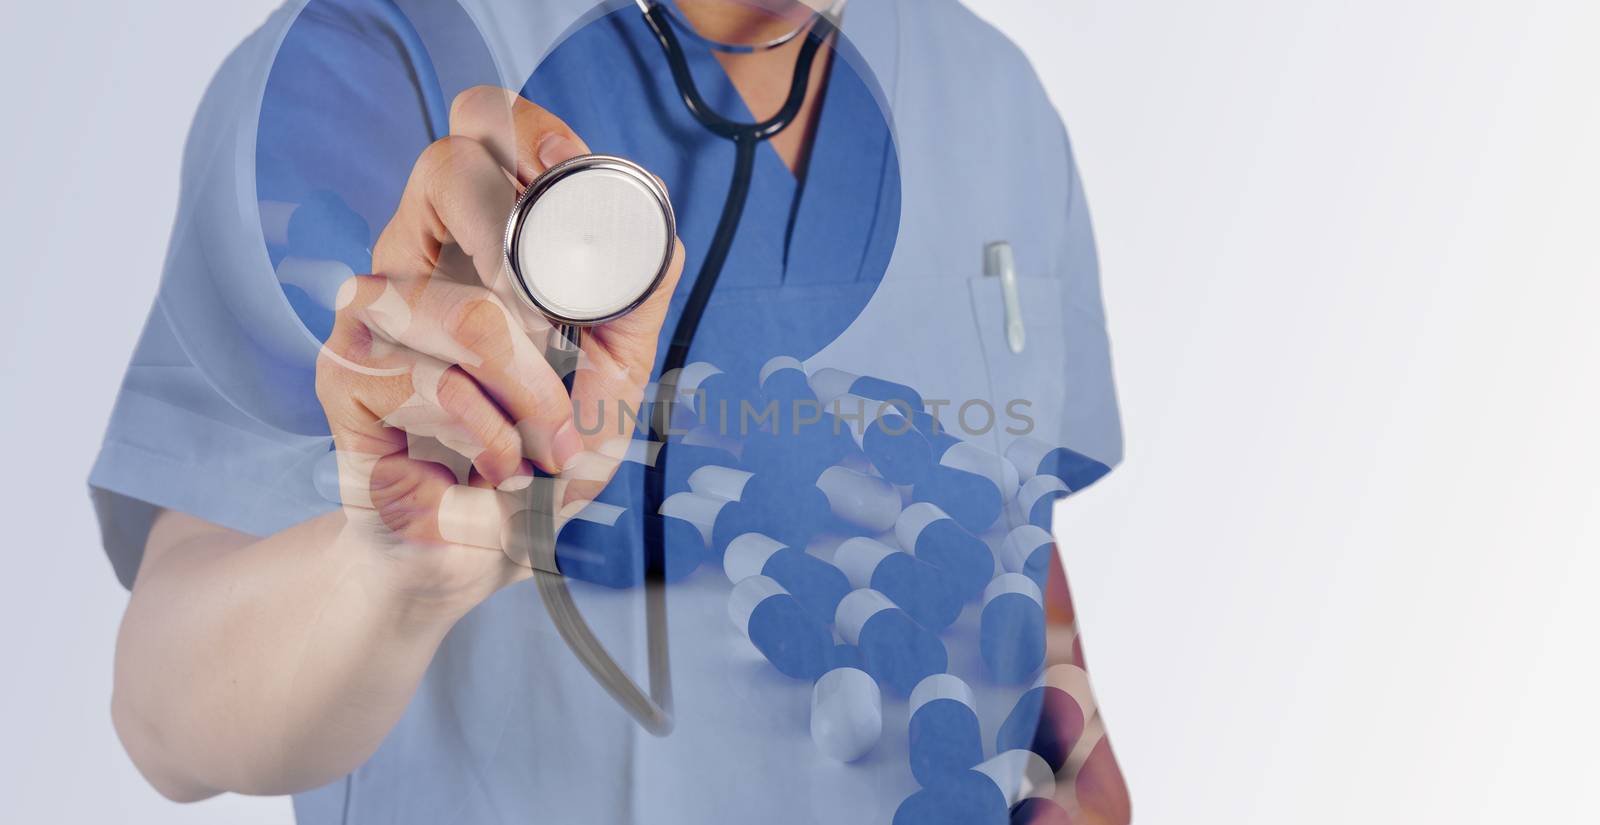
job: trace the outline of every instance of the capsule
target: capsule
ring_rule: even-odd
[[[847,392],[827,405],[827,411],[849,426],[849,432],[857,447],[885,479],[896,484],[911,484],[923,477],[934,461],[933,450],[928,440],[895,403],[864,398]]]
[[[1017,520],[1021,522],[1031,524],[1047,530],[1051,527],[1054,503],[1070,493],[1065,483],[1058,478],[1048,475],[1037,475],[1022,484],[1014,502]]]
[[[835,652],[831,632],[773,579],[758,575],[745,579],[733,588],[729,602],[729,614],[734,623],[764,657],[781,673],[795,679],[814,680],[826,671]]]
[[[883,594],[871,589],[857,589],[840,601],[835,618],[836,628],[845,641],[859,648],[864,669],[881,684],[899,696],[907,696],[921,680],[933,674],[945,672],[948,666],[948,654],[943,644],[934,633],[921,626]]]
[[[1019,473],[1011,462],[972,443],[955,439],[942,442],[942,452],[936,450],[935,462],[914,488],[914,500],[934,503],[947,512],[965,528],[974,533],[983,533],[997,521],[1006,503],[1014,500],[1020,486]]]
[[[664,547],[665,575],[667,582],[677,582],[692,573],[704,558],[705,548],[696,527],[680,520],[647,515],[644,521],[618,506],[592,501],[566,522],[559,532],[555,547],[556,566],[564,576],[616,589],[630,588],[642,582],[645,571],[645,561],[642,551],[644,526],[647,521],[662,520]]]
[[[947,776],[968,770],[982,761],[984,753],[981,732],[972,691],[966,683],[953,675],[940,673],[925,678],[912,691],[909,701],[908,741],[912,773],[920,784],[927,787]]]
[[[660,510],[661,515],[690,523],[700,532],[703,546],[709,551],[706,558],[720,561],[728,545],[739,536],[750,532],[770,533],[777,537],[802,539],[802,544],[808,540],[815,528],[797,524],[791,518],[742,503],[691,492],[682,492],[671,495],[663,503]]]
[[[832,622],[839,603],[851,589],[848,579],[838,568],[801,550],[790,547],[766,535],[752,532],[741,535],[730,542],[723,557],[724,572],[731,583],[736,584],[751,576],[765,575],[783,587],[814,616],[824,623]]]
[[[771,402],[753,414],[762,417],[761,425],[753,418],[747,422],[740,422],[740,436],[743,443],[741,454],[743,466],[759,475],[809,483],[823,470],[859,453],[848,426],[812,401],[800,400],[792,403]]]
[[[946,776],[903,801],[894,815],[893,825],[1009,825],[1012,807],[1032,799],[1047,799],[1055,796],[1054,778],[1047,765],[1034,754],[1026,751],[1007,751],[966,771]]]
[[[1082,669],[1070,664],[1058,664],[1047,669],[1031,689],[1024,692],[997,731],[995,742],[997,752],[1016,749],[1028,750],[1037,754],[1055,771],[1060,771],[1070,753],[1082,736],[1091,707],[1084,707],[1090,702],[1086,674]]]
[[[1041,593],[1046,591],[1051,561],[1055,554],[1055,544],[1052,535],[1045,529],[1032,524],[1025,524],[1012,530],[1002,542],[999,559],[1005,572],[1025,575],[1035,583]]]
[[[1015,684],[1029,681],[1042,665],[1045,654],[1045,621],[1042,593],[1030,578],[1020,574],[1007,573],[998,577],[985,589],[980,624],[979,649],[992,677],[1000,683]]]
[[[895,536],[901,547],[945,572],[963,601],[977,598],[995,574],[995,559],[987,544],[966,530],[933,503],[921,502],[907,507],[896,521]]]
[[[798,486],[731,467],[709,465],[697,469],[687,480],[691,491],[703,496],[736,502],[741,506],[730,508],[718,530],[715,524],[712,533],[712,545],[724,549],[731,538],[752,531],[760,532],[792,546],[802,547],[831,521],[826,496],[814,487]]]
[[[1075,492],[1090,485],[1108,473],[1110,469],[1108,465],[1065,447],[1053,446],[1033,438],[1023,437],[1015,440],[1006,450],[1006,456],[1020,473],[1023,482],[1042,474],[1061,479],[1068,490]]]
[[[766,362],[758,373],[759,386],[763,399],[770,403],[775,402],[780,404],[780,413],[793,415],[797,404],[817,404],[817,398],[810,385],[802,363],[792,356],[777,356]]]
[[[812,373],[809,382],[818,400],[825,406],[847,393],[882,402],[888,402],[901,406],[904,414],[910,415],[924,410],[925,406],[922,396],[909,386],[869,376],[862,376],[831,368],[823,368]]]
[[[868,673],[855,667],[843,666],[831,669],[820,678],[813,687],[810,719],[810,734],[815,744],[825,755],[842,762],[853,762],[865,756],[879,742],[883,726],[881,693],[877,684]]]
[[[817,478],[815,486],[825,495],[831,512],[841,522],[840,526],[869,534],[880,534],[892,529],[902,510],[901,496],[889,482],[840,466],[826,468]]]
[[[853,587],[873,589],[883,594],[920,625],[936,633],[945,629],[959,617],[962,601],[944,573],[937,568],[913,556],[870,538],[855,537],[843,541],[833,553],[833,565],[842,571]]]

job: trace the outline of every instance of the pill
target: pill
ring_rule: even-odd
[[[825,755],[842,762],[856,761],[868,753],[880,739],[883,727],[881,694],[878,685],[869,674],[855,667],[844,666],[831,669],[820,678],[813,687],[810,721],[810,733],[815,744]]]
[[[1012,442],[1006,450],[1006,456],[1017,469],[1025,481],[1039,475],[1048,475],[1061,479],[1070,491],[1078,491],[1090,485],[1108,473],[1110,468],[1105,464],[1065,447],[1053,446],[1034,438],[1022,437]]]
[[[1061,769],[1072,749],[1082,736],[1086,722],[1086,712],[1073,692],[1088,684],[1082,670],[1070,665],[1055,665],[1045,671],[1033,687],[1023,693],[996,733],[996,752],[1020,749],[1035,752],[1056,772]]]
[[[616,589],[631,588],[643,581],[646,568],[643,537],[647,522],[661,522],[666,581],[677,582],[692,573],[704,559],[705,549],[698,530],[682,520],[652,516],[640,517],[614,505],[592,501],[571,517],[563,526],[556,541],[555,552],[557,568],[564,576]]]
[[[1045,652],[1045,619],[1041,592],[1031,579],[1018,573],[1006,573],[996,578],[984,591],[979,644],[981,655],[992,677],[1002,683],[1013,684],[1025,682],[1033,677],[1043,663]]]
[[[834,641],[826,626],[805,610],[796,599],[770,578],[758,575],[744,579],[734,587],[729,600],[729,616],[762,655],[781,673],[792,678],[811,680],[823,674],[833,657]]]
[[[816,403],[817,399],[799,360],[790,356],[778,356],[769,360],[759,371],[758,379],[762,397],[767,401],[787,405],[789,409],[780,408],[780,412],[791,415],[796,403]]]
[[[741,458],[744,467],[759,474],[796,482],[812,482],[821,471],[859,453],[848,425],[826,412],[814,401],[799,400],[791,403],[771,402],[748,421],[740,422],[739,434],[743,443]]]
[[[923,477],[933,462],[933,452],[928,440],[892,402],[870,399],[847,393],[828,403],[827,409],[848,426],[855,444],[884,478],[896,484],[911,484]]]
[[[948,514],[971,533],[983,533],[998,520],[1005,501],[996,485],[986,477],[936,462],[913,487],[913,501],[932,503]]]
[[[862,531],[866,534],[879,534],[891,530],[902,510],[901,496],[887,481],[841,466],[832,466],[823,471],[816,480],[816,486],[826,497],[831,513],[838,518],[844,528]]]
[[[905,508],[895,523],[895,536],[901,547],[945,572],[954,585],[959,596],[964,600],[977,598],[995,574],[995,559],[987,544],[969,532],[932,503],[920,502]]]
[[[981,732],[972,692],[969,686],[958,677],[944,673],[928,676],[913,689],[909,701],[908,741],[911,770],[918,782],[925,786],[934,784],[943,777],[970,769],[982,761],[984,753]]]
[[[1036,584],[1041,593],[1046,590],[1051,562],[1055,554],[1055,543],[1052,535],[1045,529],[1033,524],[1025,524],[1012,530],[1002,542],[999,557],[1002,566],[1006,572],[1025,575]]]
[[[822,368],[810,374],[810,384],[818,400],[825,406],[839,397],[848,393],[875,400],[895,403],[901,406],[904,414],[909,415],[924,409],[924,401],[920,394],[906,385],[870,376],[863,376],[832,368]]]
[[[1070,493],[1065,483],[1058,478],[1048,475],[1037,475],[1023,483],[1014,502],[1018,521],[1034,525],[1048,530],[1051,526],[1054,502]]]
[[[859,648],[864,669],[883,686],[900,696],[907,696],[921,680],[933,674],[945,672],[948,666],[948,654],[943,644],[934,633],[921,626],[883,594],[872,589],[857,589],[840,601],[835,618],[836,628],[845,641]]]
[[[940,569],[909,554],[871,538],[853,537],[839,544],[832,556],[833,566],[841,570],[854,589],[870,588],[883,594],[920,625],[936,633],[945,629],[959,617],[963,602],[947,576]]]
[[[1055,793],[1054,777],[1047,765],[1034,754],[1026,751],[1009,751],[1001,753],[969,770],[941,777],[939,781],[908,797],[898,808],[893,821],[894,825],[1009,825],[1013,808],[1036,799],[1051,799]]]
[[[723,556],[723,569],[730,582],[736,584],[751,576],[764,575],[776,581],[812,614],[825,624],[832,622],[839,602],[852,588],[845,574],[829,563],[760,533],[749,532],[741,535],[730,542]]]

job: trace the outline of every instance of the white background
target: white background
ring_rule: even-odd
[[[1588,0],[1145,0],[970,0],[1031,54],[1072,131],[1095,215],[1129,447],[1127,464],[1065,511],[1062,531],[1098,690],[1143,823],[1568,823],[1600,821],[1592,788],[1600,761],[1595,632],[1600,629],[1600,436],[1596,368],[1600,361],[1600,159],[1600,7]],[[7,390],[0,414],[8,457],[0,481],[10,560],[0,584],[0,822],[285,823],[288,802],[226,797],[186,808],[166,803],[143,784],[117,745],[107,713],[114,632],[125,597],[100,553],[83,485],[117,382],[153,292],[174,208],[182,138],[205,83],[226,52],[270,10],[263,0],[90,3],[7,3],[0,61],[7,115],[0,143],[8,321],[0,327]]]

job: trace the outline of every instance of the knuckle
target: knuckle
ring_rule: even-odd
[[[453,123],[460,118],[482,111],[484,107],[495,106],[505,109],[509,108],[513,94],[510,90],[490,84],[481,84],[462,91],[453,99],[450,109],[450,118]]]
[[[485,291],[475,293],[462,301],[452,313],[447,325],[453,338],[464,347],[481,356],[492,359],[505,353],[510,348],[509,329],[506,310],[493,295]]]
[[[451,179],[445,172],[457,169],[469,162],[486,156],[487,150],[477,140],[457,135],[446,135],[426,147],[419,157],[413,176],[421,176],[429,185],[429,189],[437,194],[443,190],[437,187]]]
[[[485,455],[490,457],[507,471],[514,471],[522,459],[523,451],[523,445],[521,439],[511,427],[499,426],[485,444]]]
[[[445,371],[435,391],[440,407],[458,418],[464,418],[469,414],[474,402],[480,395],[474,382],[458,367],[452,367]]]

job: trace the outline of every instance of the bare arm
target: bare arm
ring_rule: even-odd
[[[527,317],[502,274],[501,232],[518,190],[550,166],[588,150],[564,122],[507,90],[479,86],[458,97],[451,113],[451,134],[422,153],[394,216],[374,247],[374,275],[353,278],[342,291],[334,327],[317,363],[317,391],[334,437],[344,508],[259,540],[175,511],[161,514],[152,528],[117,644],[113,717],[126,749],[152,785],[174,800],[196,800],[224,791],[284,795],[335,781],[369,757],[401,715],[441,641],[455,621],[502,586],[532,574],[509,560],[499,527],[538,483],[558,488],[565,503],[586,499],[603,486],[617,464],[604,442],[629,439],[627,431],[581,436],[573,424],[573,404],[636,404],[648,377],[666,307],[684,262],[681,244],[663,286],[635,312],[591,331],[570,397],[529,333],[543,319]],[[415,438],[432,439],[471,463],[470,491],[445,466],[410,456]],[[534,465],[560,478],[534,481]]]
[[[500,551],[458,546],[431,548],[430,552],[459,555],[462,579],[452,592],[415,589],[406,577],[427,575],[424,565],[442,569],[429,558],[400,559],[344,527],[344,513],[332,513],[259,541],[181,513],[165,512],[155,522],[118,640],[112,717],[124,745],[148,780],[163,794],[178,801],[194,801],[226,790],[257,794],[282,794],[314,788],[345,774],[367,759],[398,719],[444,635],[459,617],[512,575]]]

